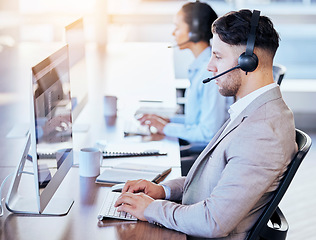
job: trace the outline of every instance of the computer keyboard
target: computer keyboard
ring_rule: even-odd
[[[130,136],[137,135],[146,136],[150,136],[151,134],[151,132],[149,126],[145,125],[141,125],[139,121],[135,119],[130,120],[126,121],[125,120],[124,131],[124,136]]]
[[[98,215],[98,220],[102,220],[104,218],[112,218],[126,220],[137,220],[137,218],[128,213],[124,212],[118,212],[116,207],[114,207],[114,205],[117,199],[120,195],[122,193],[116,192],[108,191],[103,202],[102,206]]]
[[[56,159],[56,153],[54,152],[37,152],[37,157],[41,159]]]

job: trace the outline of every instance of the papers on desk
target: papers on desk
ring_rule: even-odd
[[[163,180],[171,171],[171,167],[164,167],[152,165],[148,165],[129,163],[123,163],[111,168],[106,168],[96,179],[96,183],[106,184],[109,185],[113,185],[119,183],[124,183],[128,180],[132,180],[143,179],[157,183]]]

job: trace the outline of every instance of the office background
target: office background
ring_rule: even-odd
[[[84,16],[85,22],[87,44],[97,44],[106,55],[108,45],[112,43],[129,42],[174,42],[171,35],[173,28],[173,16],[186,1],[150,0],[70,0],[66,1],[60,0],[51,1],[47,0],[0,0],[0,54],[7,48],[13,47],[21,43],[36,42],[55,44],[64,40],[64,26],[78,17]],[[316,100],[316,42],[316,0],[216,0],[208,1],[219,15],[223,14],[231,10],[245,8],[260,9],[264,15],[270,16],[280,34],[281,42],[274,62],[286,66],[287,71],[281,87],[284,98],[294,113],[297,127],[309,133],[315,143],[316,139],[316,108],[314,104]],[[280,205],[290,224],[288,239],[313,239],[316,233],[315,229],[316,219],[315,189],[316,150],[314,145],[298,172],[293,182]],[[186,78],[186,67],[192,59],[190,52],[174,50],[174,68],[175,78],[180,80]],[[5,103],[10,97],[10,89],[1,77],[0,71],[0,104]]]

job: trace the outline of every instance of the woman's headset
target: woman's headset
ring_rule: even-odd
[[[194,7],[192,13],[192,27],[190,32],[189,33],[189,41],[196,43],[200,41],[201,35],[200,37],[199,26],[199,22],[198,15],[201,2],[197,0],[194,4]]]

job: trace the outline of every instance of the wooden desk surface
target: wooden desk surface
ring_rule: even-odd
[[[79,177],[78,168],[72,168],[66,177],[56,194],[57,197],[61,195],[64,197],[68,196],[74,199],[74,203],[68,215],[60,217],[27,216],[12,214],[5,209],[4,216],[0,218],[0,239],[6,240],[13,239],[29,240],[40,239],[50,240],[71,239],[79,240],[94,239],[158,239],[175,239],[177,240],[186,239],[186,235],[175,231],[153,225],[146,222],[137,221],[137,222],[117,220],[106,219],[100,222],[96,219],[106,192],[111,189],[95,183],[95,178],[91,178]],[[0,168],[0,182],[15,169],[11,167]],[[9,183],[5,183],[4,193],[8,191]],[[29,182],[31,188],[34,185],[31,178]]]

